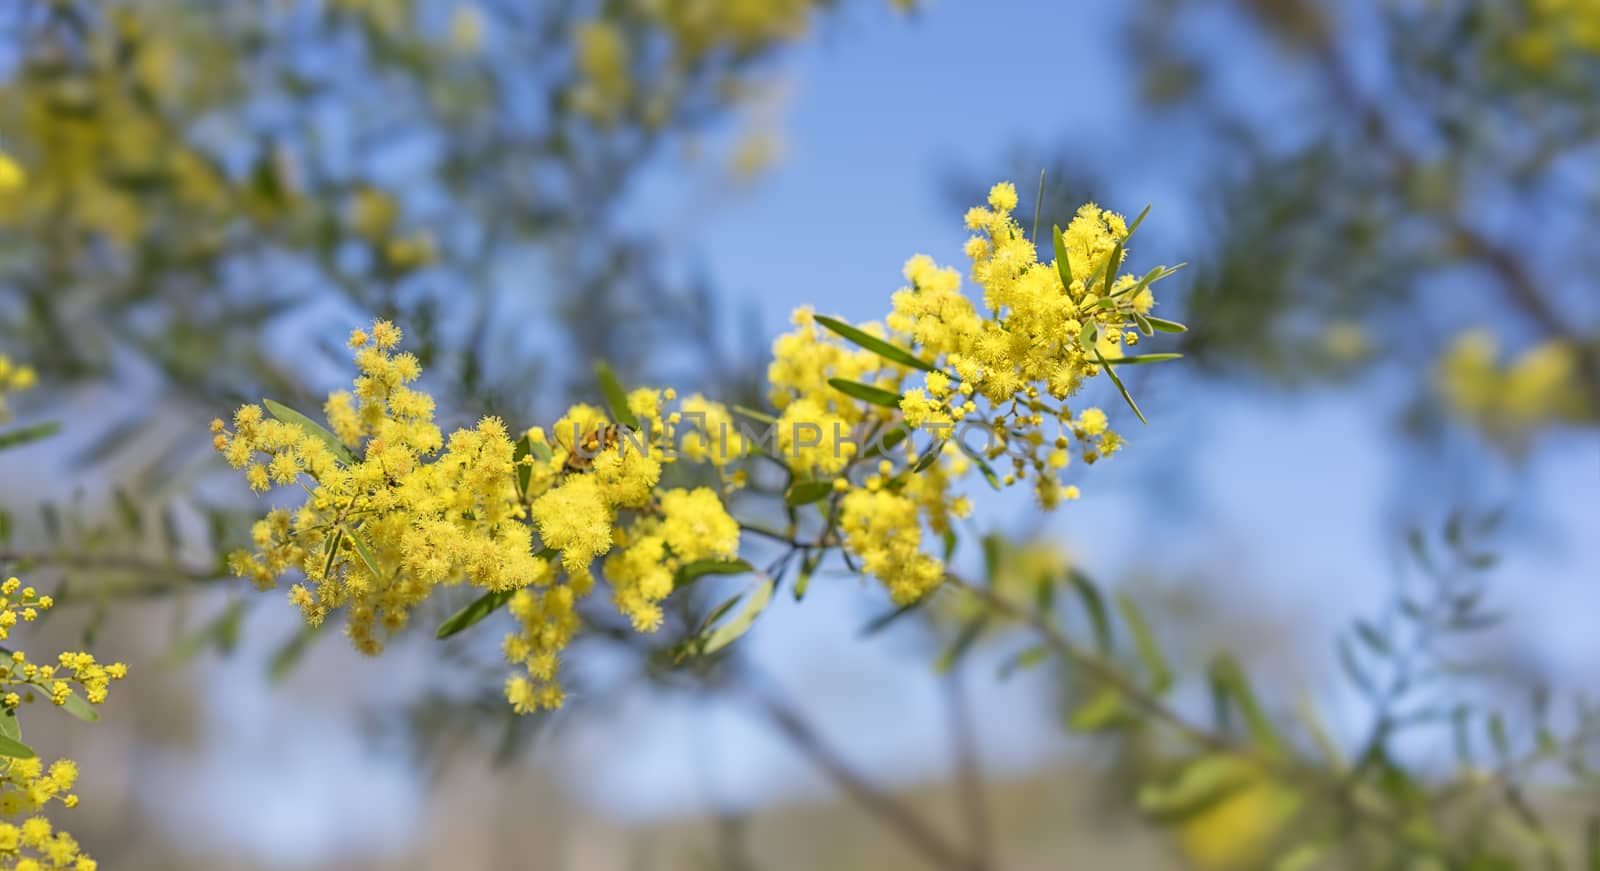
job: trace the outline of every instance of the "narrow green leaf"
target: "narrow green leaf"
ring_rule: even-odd
[[[936,367],[918,358],[909,351],[886,341],[873,336],[857,328],[832,317],[818,315],[813,318],[817,323],[845,339],[890,361],[926,372],[936,371]]]
[[[8,736],[0,735],[0,756],[18,759],[31,759],[36,757],[36,753],[32,748],[18,740]]]
[[[1153,336],[1155,331],[1154,327],[1149,318],[1137,311],[1132,311],[1131,316],[1140,333],[1146,336]]]
[[[1068,575],[1069,582],[1083,604],[1090,621],[1097,648],[1103,653],[1111,653],[1113,646],[1113,639],[1109,613],[1102,594],[1095,583],[1085,573],[1073,568]]]
[[[1038,644],[1026,648],[1007,658],[997,670],[997,678],[1003,681],[1008,679],[1015,673],[1032,669],[1048,660],[1050,650],[1048,646],[1043,644]]]
[[[1243,718],[1254,742],[1265,750],[1277,752],[1283,749],[1281,738],[1260,704],[1245,674],[1236,661],[1229,654],[1219,654],[1212,662],[1210,673],[1215,692],[1221,697],[1230,699]]]
[[[384,573],[380,569],[376,559],[360,535],[352,532],[347,536],[361,560],[373,575],[380,578],[384,577]]]
[[[1184,333],[1188,331],[1187,326],[1179,322],[1156,317],[1146,316],[1146,319],[1156,331],[1170,333]]]
[[[280,683],[287,678],[309,648],[311,642],[318,633],[319,627],[301,626],[284,642],[276,649],[269,660],[268,673],[269,682],[275,684]]]
[[[1116,598],[1119,611],[1133,636],[1137,652],[1146,669],[1150,673],[1152,690],[1160,695],[1172,687],[1173,675],[1144,617],[1134,602],[1120,593]]]
[[[1032,231],[1029,238],[1031,242],[1037,243],[1037,235],[1039,218],[1042,210],[1042,203],[1045,187],[1046,170],[1041,169],[1038,187],[1036,195],[1036,200],[1035,213],[1033,217]]]
[[[355,461],[352,453],[332,432],[294,409],[268,398],[263,398],[263,405],[270,414],[281,422],[297,426],[323,443],[337,460],[347,466],[354,465]]]
[[[870,445],[862,455],[862,459],[869,459],[886,453],[905,441],[910,433],[909,428],[898,422],[894,427],[885,432],[878,438],[871,440]]]
[[[774,415],[741,405],[734,405],[730,407],[735,412],[758,422],[770,425],[777,424],[779,419]]]
[[[436,638],[441,640],[453,636],[479,622],[505,605],[515,594],[516,590],[504,590],[485,593],[441,623],[436,632]]]
[[[605,401],[614,421],[634,430],[639,429],[639,421],[628,406],[627,393],[611,367],[603,359],[595,363],[595,372]]]
[[[85,700],[74,691],[67,696],[65,703],[61,706],[64,711],[80,720],[87,722],[96,722],[99,718],[98,712]]]
[[[810,582],[824,554],[822,549],[808,551],[802,561],[800,569],[793,587],[792,593],[795,601],[802,601],[808,590]]]
[[[1069,727],[1077,731],[1090,732],[1106,730],[1124,722],[1127,712],[1121,692],[1115,686],[1105,685],[1100,688],[1081,705],[1073,711],[1068,720]]]
[[[706,638],[701,650],[703,654],[713,653],[727,646],[748,632],[756,620],[770,603],[776,584],[775,579],[765,579],[758,582],[745,599],[743,607],[732,618],[716,627]]]
[[[1117,365],[1136,365],[1163,362],[1180,359],[1185,355],[1179,353],[1153,353],[1149,354],[1130,355],[1118,358],[1114,361]]]
[[[940,674],[948,673],[954,668],[970,649],[980,635],[988,619],[987,615],[981,615],[968,621],[962,628],[955,639],[941,654],[933,666],[935,673]]]
[[[1153,204],[1147,204],[1131,224],[1128,225],[1126,233],[1123,237],[1124,240],[1130,238],[1142,224],[1152,209]]]
[[[1213,755],[1201,757],[1187,764],[1172,782],[1164,784],[1146,784],[1138,790],[1136,801],[1140,810],[1155,821],[1168,824],[1180,822],[1193,817],[1254,782],[1260,776],[1247,762],[1232,756]]]
[[[1358,637],[1377,654],[1383,657],[1388,657],[1392,654],[1393,649],[1387,637],[1372,624],[1366,620],[1360,619],[1355,622],[1355,629]]]
[[[22,736],[20,722],[14,709],[4,709],[0,714],[0,735],[20,742]]]
[[[945,442],[939,441],[929,446],[910,469],[913,474],[923,472],[935,464],[941,456]]]
[[[674,578],[674,590],[688,586],[702,577],[710,575],[734,575],[750,573],[755,569],[750,563],[743,559],[723,560],[708,559],[687,563],[678,569]]]
[[[877,406],[897,410],[899,406],[900,396],[893,392],[851,380],[835,377],[828,380],[829,385],[853,397]]]
[[[831,481],[800,480],[793,483],[785,492],[785,503],[793,508],[817,502],[825,498],[833,492],[833,485]]]
[[[61,430],[60,422],[50,421],[11,430],[0,434],[0,450],[16,447],[53,436]]]
[[[513,462],[516,473],[517,484],[519,496],[525,498],[531,481],[532,471],[532,466],[522,461],[531,459],[533,450],[533,442],[530,436],[525,435],[516,442],[513,455]]]
[[[339,548],[345,533],[343,527],[339,527],[325,541],[325,562],[323,574],[325,578],[332,577],[333,570],[337,559]]]
[[[1054,251],[1056,266],[1064,288],[1070,291],[1073,280],[1068,252],[1065,245],[1063,235],[1059,226],[1054,226],[1053,234]]]
[[[1141,422],[1147,425],[1148,423],[1121,379],[1116,373],[1114,368],[1104,357],[1096,345],[1094,352],[1097,359],[1102,366],[1125,401],[1134,412]]]
[[[1123,243],[1119,241],[1115,245],[1111,254],[1106,263],[1102,296],[1110,296],[1112,292],[1112,286],[1120,268],[1124,249]]]
[[[920,606],[925,598],[900,607],[874,618],[864,625],[858,634],[862,639],[877,634]]]

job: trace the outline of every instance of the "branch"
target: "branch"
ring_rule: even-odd
[[[143,598],[163,595],[185,586],[207,584],[227,579],[227,573],[220,568],[209,571],[185,567],[171,561],[159,561],[132,554],[103,554],[33,553],[0,549],[0,564],[26,564],[92,572],[121,573],[150,576],[147,582],[119,585],[107,584],[79,593],[66,585],[54,596],[57,607],[115,598]]]
[[[844,793],[895,833],[931,866],[956,871],[985,871],[989,867],[979,859],[964,852],[897,798],[876,788],[827,745],[809,722],[795,709],[769,690],[758,687],[754,681],[742,681],[741,685],[756,704],[790,743]]]

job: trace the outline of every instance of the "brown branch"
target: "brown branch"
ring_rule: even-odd
[[[759,687],[755,681],[742,681],[743,688],[761,711],[794,748],[809,760],[839,789],[896,834],[931,866],[956,871],[987,871],[988,866],[951,843],[936,829],[903,802],[871,784],[834,751],[800,713],[770,690]]]
[[[209,571],[185,567],[171,561],[159,561],[132,554],[96,554],[32,553],[0,549],[0,564],[21,564],[100,573],[132,574],[150,576],[153,580],[147,583],[98,586],[80,593],[65,585],[54,597],[57,606],[73,605],[110,598],[142,598],[163,595],[185,586],[210,584],[227,578],[227,573],[219,568]]]

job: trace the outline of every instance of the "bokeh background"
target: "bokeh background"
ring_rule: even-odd
[[[34,736],[90,771],[71,827],[107,867],[167,869],[916,868],[916,858],[841,792],[803,741],[775,726],[774,705],[803,715],[806,733],[863,780],[957,830],[977,788],[1004,868],[1183,867],[1173,845],[1127,810],[1120,748],[1063,726],[1073,689],[1050,670],[1000,676],[1016,645],[983,641],[948,675],[932,669],[949,629],[917,618],[864,634],[891,607],[878,587],[836,571],[770,609],[736,653],[749,682],[655,673],[628,647],[598,636],[575,647],[569,707],[548,717],[514,719],[496,699],[501,676],[491,637],[440,645],[420,632],[369,661],[332,635],[303,635],[290,607],[215,573],[259,503],[212,458],[204,425],[239,401],[270,395],[307,409],[346,378],[342,337],[374,316],[393,317],[417,344],[448,426],[492,410],[517,423],[548,423],[572,400],[596,398],[590,362],[608,358],[628,380],[760,400],[767,347],[799,304],[859,321],[882,317],[912,253],[960,265],[964,212],[995,180],[1012,180],[1048,226],[1091,199],[1130,216],[1153,204],[1131,256],[1134,269],[1185,261],[1157,312],[1192,325],[1174,344],[1187,358],[1132,377],[1148,428],[1107,395],[1130,449],[1085,477],[1085,499],[1047,516],[1018,494],[980,494],[971,529],[1046,542],[1074,566],[1142,597],[1189,678],[1221,647],[1241,658],[1276,711],[1310,699],[1341,743],[1358,743],[1373,713],[1338,653],[1360,617],[1379,621],[1419,579],[1418,556],[1470,527],[1486,616],[1450,653],[1480,673],[1483,704],[1508,709],[1597,688],[1600,590],[1600,301],[1595,260],[1600,13],[1585,3],[1261,0],[981,2],[287,0],[237,3],[15,1],[0,7],[0,147],[28,173],[25,187],[0,195],[0,351],[37,367],[43,383],[12,402],[17,422],[63,420],[62,436],[0,456],[7,531],[0,564],[62,594],[45,632],[135,665],[98,725]],[[1447,751],[1424,739],[1406,751],[1424,772],[1448,765]],[[1178,701],[1203,710],[1200,686]]]

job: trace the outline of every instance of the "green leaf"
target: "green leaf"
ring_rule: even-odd
[[[292,671],[309,648],[311,642],[317,634],[319,627],[301,626],[283,643],[275,650],[270,659],[268,669],[268,681],[274,684],[281,683]]]
[[[1112,286],[1121,265],[1124,248],[1122,241],[1118,241],[1115,245],[1111,254],[1106,263],[1102,296],[1110,296],[1112,292]]]
[[[707,575],[736,575],[754,572],[754,567],[744,559],[722,560],[707,559],[687,563],[678,569],[674,578],[674,590],[682,588]]]
[[[900,607],[874,618],[864,625],[858,634],[859,637],[864,638],[877,634],[919,607],[926,598],[924,598]]]
[[[743,607],[730,619],[719,625],[706,637],[699,651],[703,654],[711,654],[725,647],[748,632],[756,620],[770,603],[776,584],[775,579],[764,579],[757,583],[744,601]]]
[[[1136,650],[1151,678],[1151,688],[1158,694],[1166,692],[1172,686],[1173,676],[1170,668],[1161,652],[1147,623],[1135,603],[1127,597],[1119,594],[1116,598],[1119,611],[1133,636]]]
[[[883,454],[901,444],[910,435],[910,429],[902,424],[896,424],[894,427],[883,433],[881,437],[873,439],[869,447],[862,455],[862,459],[869,459]]]
[[[325,578],[332,576],[340,545],[345,534],[345,531],[342,526],[334,530],[334,534],[325,540],[325,562],[323,574]]]
[[[913,474],[923,472],[935,464],[941,456],[945,442],[940,441],[930,445],[909,470]]]
[[[1132,311],[1131,316],[1140,333],[1146,336],[1153,336],[1154,332],[1154,326],[1146,316],[1136,311]]]
[[[1031,669],[1048,660],[1050,650],[1048,646],[1043,644],[1037,644],[1021,650],[1003,662],[996,673],[999,680],[1005,680],[1018,672]]]
[[[627,393],[611,367],[603,359],[595,363],[595,372],[604,398],[613,420],[633,430],[639,429],[639,421],[628,406]]]
[[[979,468],[981,474],[994,490],[999,491],[1003,489],[1002,481],[987,461],[974,450],[967,447],[960,438],[954,441],[960,450]]]
[[[272,416],[282,422],[300,427],[304,431],[322,441],[335,458],[347,466],[354,465],[355,461],[352,453],[332,432],[299,412],[269,398],[263,398],[263,405]]]
[[[384,577],[384,573],[380,569],[376,559],[360,535],[352,532],[347,536],[361,560],[373,575],[380,578]]]
[[[816,502],[825,498],[834,491],[832,481],[800,480],[794,482],[785,492],[785,503],[793,508]]]
[[[734,405],[730,407],[735,412],[758,422],[769,425],[773,425],[777,424],[779,419],[774,415],[741,405]]]
[[[441,640],[457,634],[481,621],[505,605],[515,594],[517,590],[504,590],[485,593],[441,623],[436,632],[436,638]]]
[[[1125,356],[1118,358],[1114,361],[1117,365],[1136,365],[1163,362],[1180,359],[1185,355],[1178,353],[1151,353]]]
[[[1111,653],[1113,646],[1113,640],[1109,614],[1103,595],[1093,581],[1078,569],[1071,569],[1068,576],[1069,582],[1082,602],[1088,615],[1098,649],[1103,653]]]
[[[899,409],[900,396],[893,392],[851,380],[836,377],[827,380],[831,386],[855,398],[884,408]]]
[[[525,435],[516,442],[513,457],[513,462],[516,472],[517,484],[519,496],[526,498],[528,488],[531,482],[532,470],[531,466],[522,462],[532,456],[534,444],[530,436]]]
[[[808,551],[803,559],[799,573],[794,584],[792,593],[795,601],[802,601],[808,589],[810,581],[825,553],[822,549]]]
[[[1078,338],[1080,346],[1086,351],[1096,350],[1099,332],[1099,323],[1091,318],[1082,325]]]
[[[1059,226],[1054,226],[1053,231],[1053,241],[1056,266],[1064,288],[1070,290],[1073,279],[1068,252],[1065,245],[1063,235]]]
[[[987,622],[987,615],[980,615],[967,622],[952,643],[946,648],[935,662],[933,666],[935,673],[942,674],[948,673],[954,668],[970,649],[980,635]]]
[[[1388,639],[1371,623],[1363,619],[1358,619],[1355,624],[1356,633],[1361,640],[1380,656],[1388,657],[1393,654],[1393,649]]]
[[[98,712],[85,700],[74,691],[67,696],[65,703],[61,706],[64,711],[80,720],[87,722],[96,722],[99,718]]]
[[[1184,333],[1188,331],[1187,326],[1179,322],[1156,317],[1146,316],[1146,319],[1156,331],[1170,333]]]
[[[36,753],[31,747],[12,737],[0,735],[0,756],[19,759],[30,759],[36,757]]]
[[[1243,717],[1247,728],[1256,744],[1268,751],[1277,752],[1284,748],[1276,730],[1262,708],[1243,671],[1235,660],[1228,654],[1221,654],[1213,659],[1210,670],[1214,691],[1219,698],[1230,699]]]
[[[1194,817],[1241,789],[1248,787],[1259,775],[1250,764],[1233,756],[1213,755],[1201,757],[1187,764],[1171,782],[1164,784],[1146,784],[1137,791],[1136,802],[1140,810],[1155,821],[1171,824]]]
[[[1040,214],[1042,210],[1042,203],[1045,186],[1046,170],[1041,169],[1039,182],[1036,197],[1035,213],[1033,219],[1032,230],[1029,238],[1031,242],[1037,243],[1037,233]]]
[[[1073,711],[1068,720],[1069,727],[1077,731],[1090,732],[1105,730],[1114,727],[1125,720],[1127,712],[1121,692],[1115,686],[1105,685],[1100,688],[1081,705]]]
[[[936,371],[936,367],[918,358],[909,351],[871,335],[857,328],[832,317],[817,315],[813,319],[825,328],[847,340],[888,360],[905,366],[927,372]]]
[[[14,709],[4,709],[0,714],[0,735],[20,742],[22,736],[20,722]]]
[[[0,450],[19,446],[43,439],[54,435],[61,430],[60,422],[50,421],[11,430],[0,434]]]
[[[1132,223],[1128,225],[1126,233],[1123,237],[1124,240],[1128,239],[1137,231],[1152,209],[1153,204],[1147,204]]]
[[[1148,423],[1121,379],[1116,373],[1114,368],[1104,357],[1096,345],[1094,352],[1096,357],[1126,402],[1141,422],[1147,425]]]

